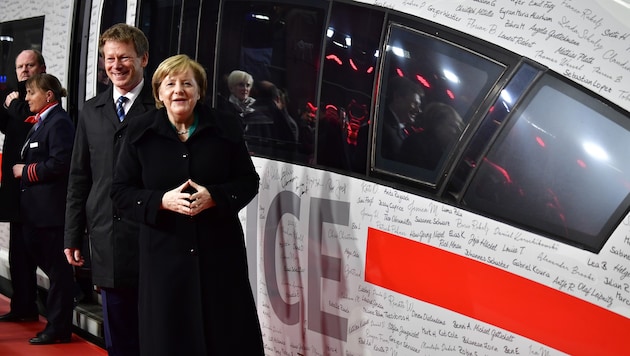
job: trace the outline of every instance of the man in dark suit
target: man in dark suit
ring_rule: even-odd
[[[400,149],[404,140],[412,133],[414,125],[418,120],[418,116],[422,113],[421,106],[422,99],[424,95],[424,91],[420,85],[407,78],[398,76],[390,79],[387,88],[387,108],[385,109],[381,132],[381,144],[380,149],[382,157],[389,159],[400,160]]]
[[[31,113],[25,99],[26,92],[25,83],[27,79],[36,74],[45,72],[46,68],[44,59],[40,51],[28,49],[20,52],[16,59],[16,74],[18,81],[18,90],[10,92],[4,99],[0,111],[0,131],[5,134],[2,152],[2,179],[0,187],[0,221],[9,222],[10,233],[9,242],[9,254],[11,285],[13,290],[10,306],[10,312],[0,316],[0,322],[21,322],[38,320],[36,268],[32,266],[31,260],[27,258],[22,233],[22,226],[19,214],[19,195],[20,187],[19,180],[13,176],[12,168],[20,159],[20,152],[27,135],[34,123],[24,122]]]
[[[406,138],[413,133],[422,112],[421,106],[425,93],[424,89],[417,83],[405,77],[396,76],[389,79],[385,86],[386,92],[386,105],[378,119],[377,148],[383,158],[401,161],[401,147]],[[368,144],[369,138],[370,124],[360,126],[357,136],[357,143],[352,167],[354,171],[365,173],[367,166]]]
[[[149,42],[140,29],[124,24],[116,24],[103,33],[99,40],[99,51],[103,56],[106,72],[112,84],[108,89],[86,102],[79,117],[71,167],[66,206],[65,251],[68,262],[75,266],[83,266],[82,246],[83,236],[87,227],[91,249],[92,281],[100,289],[103,306],[105,341],[109,355],[139,355],[138,332],[138,224],[121,217],[114,209],[109,195],[115,166],[127,131],[128,122],[141,114],[155,109],[155,102],[152,96],[150,83],[144,81],[143,72],[148,62]]]

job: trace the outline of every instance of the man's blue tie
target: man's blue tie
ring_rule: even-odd
[[[125,116],[124,103],[129,99],[124,96],[120,96],[117,101],[117,106],[116,110],[118,117],[121,123],[124,120]]]

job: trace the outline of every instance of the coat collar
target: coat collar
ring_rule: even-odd
[[[207,131],[214,132],[214,135],[221,137],[233,142],[238,142],[243,140],[243,133],[235,119],[221,114],[202,103],[198,103],[194,109],[199,121],[196,129],[191,138],[201,134]],[[162,108],[146,117],[141,121],[148,119],[148,123],[131,134],[130,141],[135,142],[146,133],[150,132],[154,132],[162,136],[177,140],[177,137],[168,118],[166,108]],[[142,123],[137,124],[142,125]]]
[[[152,95],[150,82],[146,81],[138,97],[135,101],[128,114],[127,115],[133,111],[137,110],[137,107],[142,106],[154,106],[155,102]],[[106,90],[98,95],[95,99],[95,106],[101,106],[107,105],[111,102],[113,106],[113,87],[111,84]],[[138,103],[143,105],[135,105]],[[137,112],[132,114],[138,114]],[[141,113],[145,111],[139,112]]]

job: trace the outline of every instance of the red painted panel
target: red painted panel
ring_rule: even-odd
[[[365,273],[366,281],[397,292],[473,318],[536,341],[547,346],[572,355],[630,355],[630,343],[626,340],[630,326],[630,319],[593,304],[544,285],[481,262],[379,230],[369,228],[368,235]]]

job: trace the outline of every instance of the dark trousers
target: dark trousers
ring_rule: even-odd
[[[59,337],[70,337],[72,330],[72,320],[74,296],[74,281],[73,268],[67,261],[63,251],[63,244],[64,230],[63,226],[39,228],[27,224],[23,224],[24,239],[29,255],[36,266],[39,266],[48,277],[50,282],[46,304],[46,316],[48,323],[43,332]]]
[[[39,312],[36,304],[37,294],[37,281],[36,272],[37,266],[29,255],[23,235],[22,224],[17,222],[11,222],[9,226],[10,230],[9,237],[9,259],[11,284],[13,291],[10,303],[10,307],[11,313],[20,316],[37,316]]]
[[[101,295],[103,307],[104,324],[104,328],[106,348],[109,356],[136,356],[140,354],[139,349],[138,298],[138,289],[108,288],[101,288]]]

